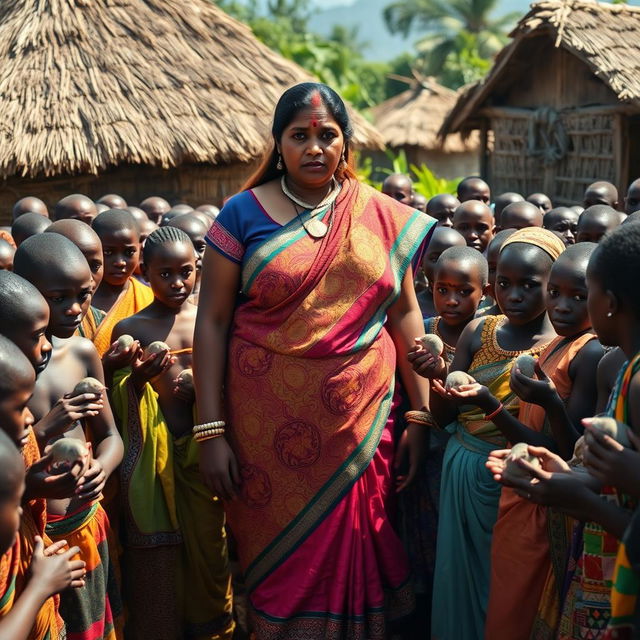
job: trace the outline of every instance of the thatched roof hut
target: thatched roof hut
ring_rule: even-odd
[[[94,196],[110,191],[119,192],[134,201],[152,192],[199,201],[219,201],[241,184],[266,148],[273,106],[285,88],[310,77],[304,70],[273,52],[255,38],[248,27],[233,19],[208,0],[38,0],[14,0],[0,4],[0,176],[13,197],[29,192],[53,202],[60,193],[80,189]],[[383,144],[375,129],[356,113],[356,143],[380,148]],[[0,192],[0,203],[6,207],[6,199]]]
[[[585,186],[597,179],[610,180],[625,190],[629,181],[640,174],[640,7],[607,4],[586,0],[544,0],[533,5],[511,34],[512,42],[499,53],[491,70],[484,80],[465,89],[442,126],[441,135],[480,129],[481,133],[483,172],[491,180],[494,191],[517,190],[524,192],[545,191],[561,204],[580,201]]]
[[[451,178],[467,175],[478,172],[479,160],[479,142],[477,134],[464,139],[458,134],[447,135],[444,139],[439,138],[438,133],[445,118],[456,103],[457,93],[439,84],[431,78],[423,78],[416,76],[409,89],[385,101],[372,109],[374,124],[383,137],[387,147],[395,151],[404,150],[410,163],[419,165],[424,163],[439,176]]]

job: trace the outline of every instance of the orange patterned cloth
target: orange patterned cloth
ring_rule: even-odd
[[[548,520],[547,508],[521,498],[510,488],[503,486],[500,499],[498,519],[493,531],[491,559],[491,583],[485,637],[529,640],[544,592],[546,601],[542,605],[541,617],[536,624],[536,638],[553,638],[560,617],[560,591],[564,574],[569,537],[564,516]],[[569,372],[570,364],[584,345],[595,338],[594,333],[586,333],[565,344],[567,338],[559,337],[553,340],[539,358],[539,366],[553,382],[562,400],[566,402],[571,394],[572,382]],[[541,432],[545,426],[546,415],[543,407],[521,401],[518,419],[533,430]]]

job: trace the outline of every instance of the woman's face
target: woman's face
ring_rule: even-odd
[[[285,129],[279,144],[279,148],[288,178],[297,185],[309,189],[325,186],[334,175],[341,160],[344,146],[344,138],[340,127],[331,114],[320,100],[312,100],[312,104],[298,112],[294,118]]]

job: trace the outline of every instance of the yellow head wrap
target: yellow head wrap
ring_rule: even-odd
[[[504,242],[500,250],[500,253],[510,244],[519,242],[536,246],[544,251],[555,261],[565,249],[565,245],[558,235],[549,230],[537,227],[528,227],[516,231]]]

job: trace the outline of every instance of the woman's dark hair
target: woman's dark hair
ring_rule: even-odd
[[[272,127],[272,134],[274,142],[273,148],[267,153],[256,173],[248,180],[242,189],[250,189],[277,178],[286,173],[286,168],[278,169],[277,165],[279,158],[277,147],[286,128],[301,110],[311,105],[314,94],[319,94],[323,104],[338,124],[344,137],[344,154],[346,166],[339,167],[336,176],[339,180],[346,178],[357,178],[352,164],[351,143],[353,135],[353,128],[345,104],[341,98],[335,91],[325,84],[312,82],[304,82],[296,85],[286,90],[279,99],[275,109]]]
[[[620,301],[629,308],[636,317],[640,319],[640,280],[637,276],[640,272],[640,224],[630,224],[615,229],[604,236],[591,256],[588,267],[589,274],[594,276],[605,291],[609,291]]]

